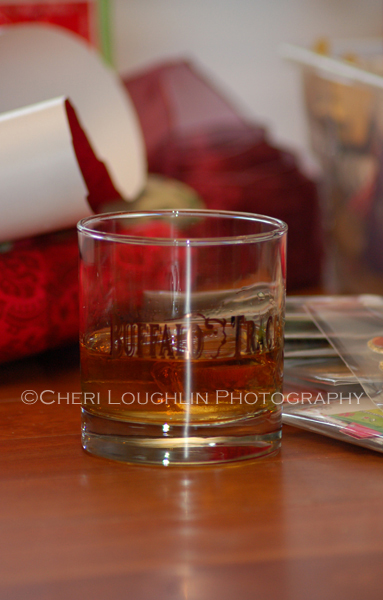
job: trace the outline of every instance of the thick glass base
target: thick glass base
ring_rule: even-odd
[[[253,459],[276,453],[280,449],[281,439],[281,430],[279,426],[275,431],[260,432],[262,419],[255,417],[234,422],[217,425],[170,425],[148,424],[117,421],[93,415],[82,408],[82,445],[85,450],[95,455],[124,462],[170,466],[171,465],[196,465],[225,463]]]

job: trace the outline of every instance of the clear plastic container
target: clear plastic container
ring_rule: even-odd
[[[327,264],[325,285],[330,293],[383,293],[383,140],[382,129],[383,121],[383,40],[369,40],[339,41],[319,44],[316,52],[288,44],[282,47],[282,56],[299,64],[302,71],[303,90],[308,121],[311,146],[323,170],[322,202],[327,236]]]

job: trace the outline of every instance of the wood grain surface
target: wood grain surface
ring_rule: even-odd
[[[64,398],[80,390],[77,348],[69,348],[0,367],[0,600],[75,600],[80,599],[221,600],[285,599],[298,600],[381,599],[383,595],[383,455],[290,427],[284,427],[282,450],[277,456],[230,466],[195,468],[142,467],[122,464],[87,455],[80,447],[80,407]],[[45,391],[43,399],[28,405],[20,400],[24,390]]]

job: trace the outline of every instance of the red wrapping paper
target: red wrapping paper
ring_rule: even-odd
[[[92,209],[97,213],[104,205],[116,200],[121,200],[121,197],[115,188],[104,163],[97,158],[79,122],[75,111],[70,103],[67,100],[65,104],[72,137],[73,146],[79,166],[87,186],[89,192],[87,198]]]
[[[29,23],[33,21],[48,23],[62,27],[79,35],[90,42],[94,42],[95,16],[94,2],[90,1],[81,1],[79,2],[32,2],[0,3],[0,25],[8,25],[14,23]]]
[[[78,255],[76,234],[73,230],[17,242],[7,251],[0,253],[0,269],[1,273],[0,284],[0,362],[19,358],[76,339],[78,328],[78,290],[77,259]]]

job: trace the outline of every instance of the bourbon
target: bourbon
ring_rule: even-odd
[[[277,315],[266,315],[259,323],[243,315],[230,318],[208,318],[198,314],[185,321],[164,323],[133,323],[114,317],[110,326],[85,335],[81,343],[81,360],[83,392],[83,407],[92,414],[121,421],[162,424],[196,424],[225,423],[260,416],[267,429],[280,427],[282,377],[283,366],[282,325]]]

